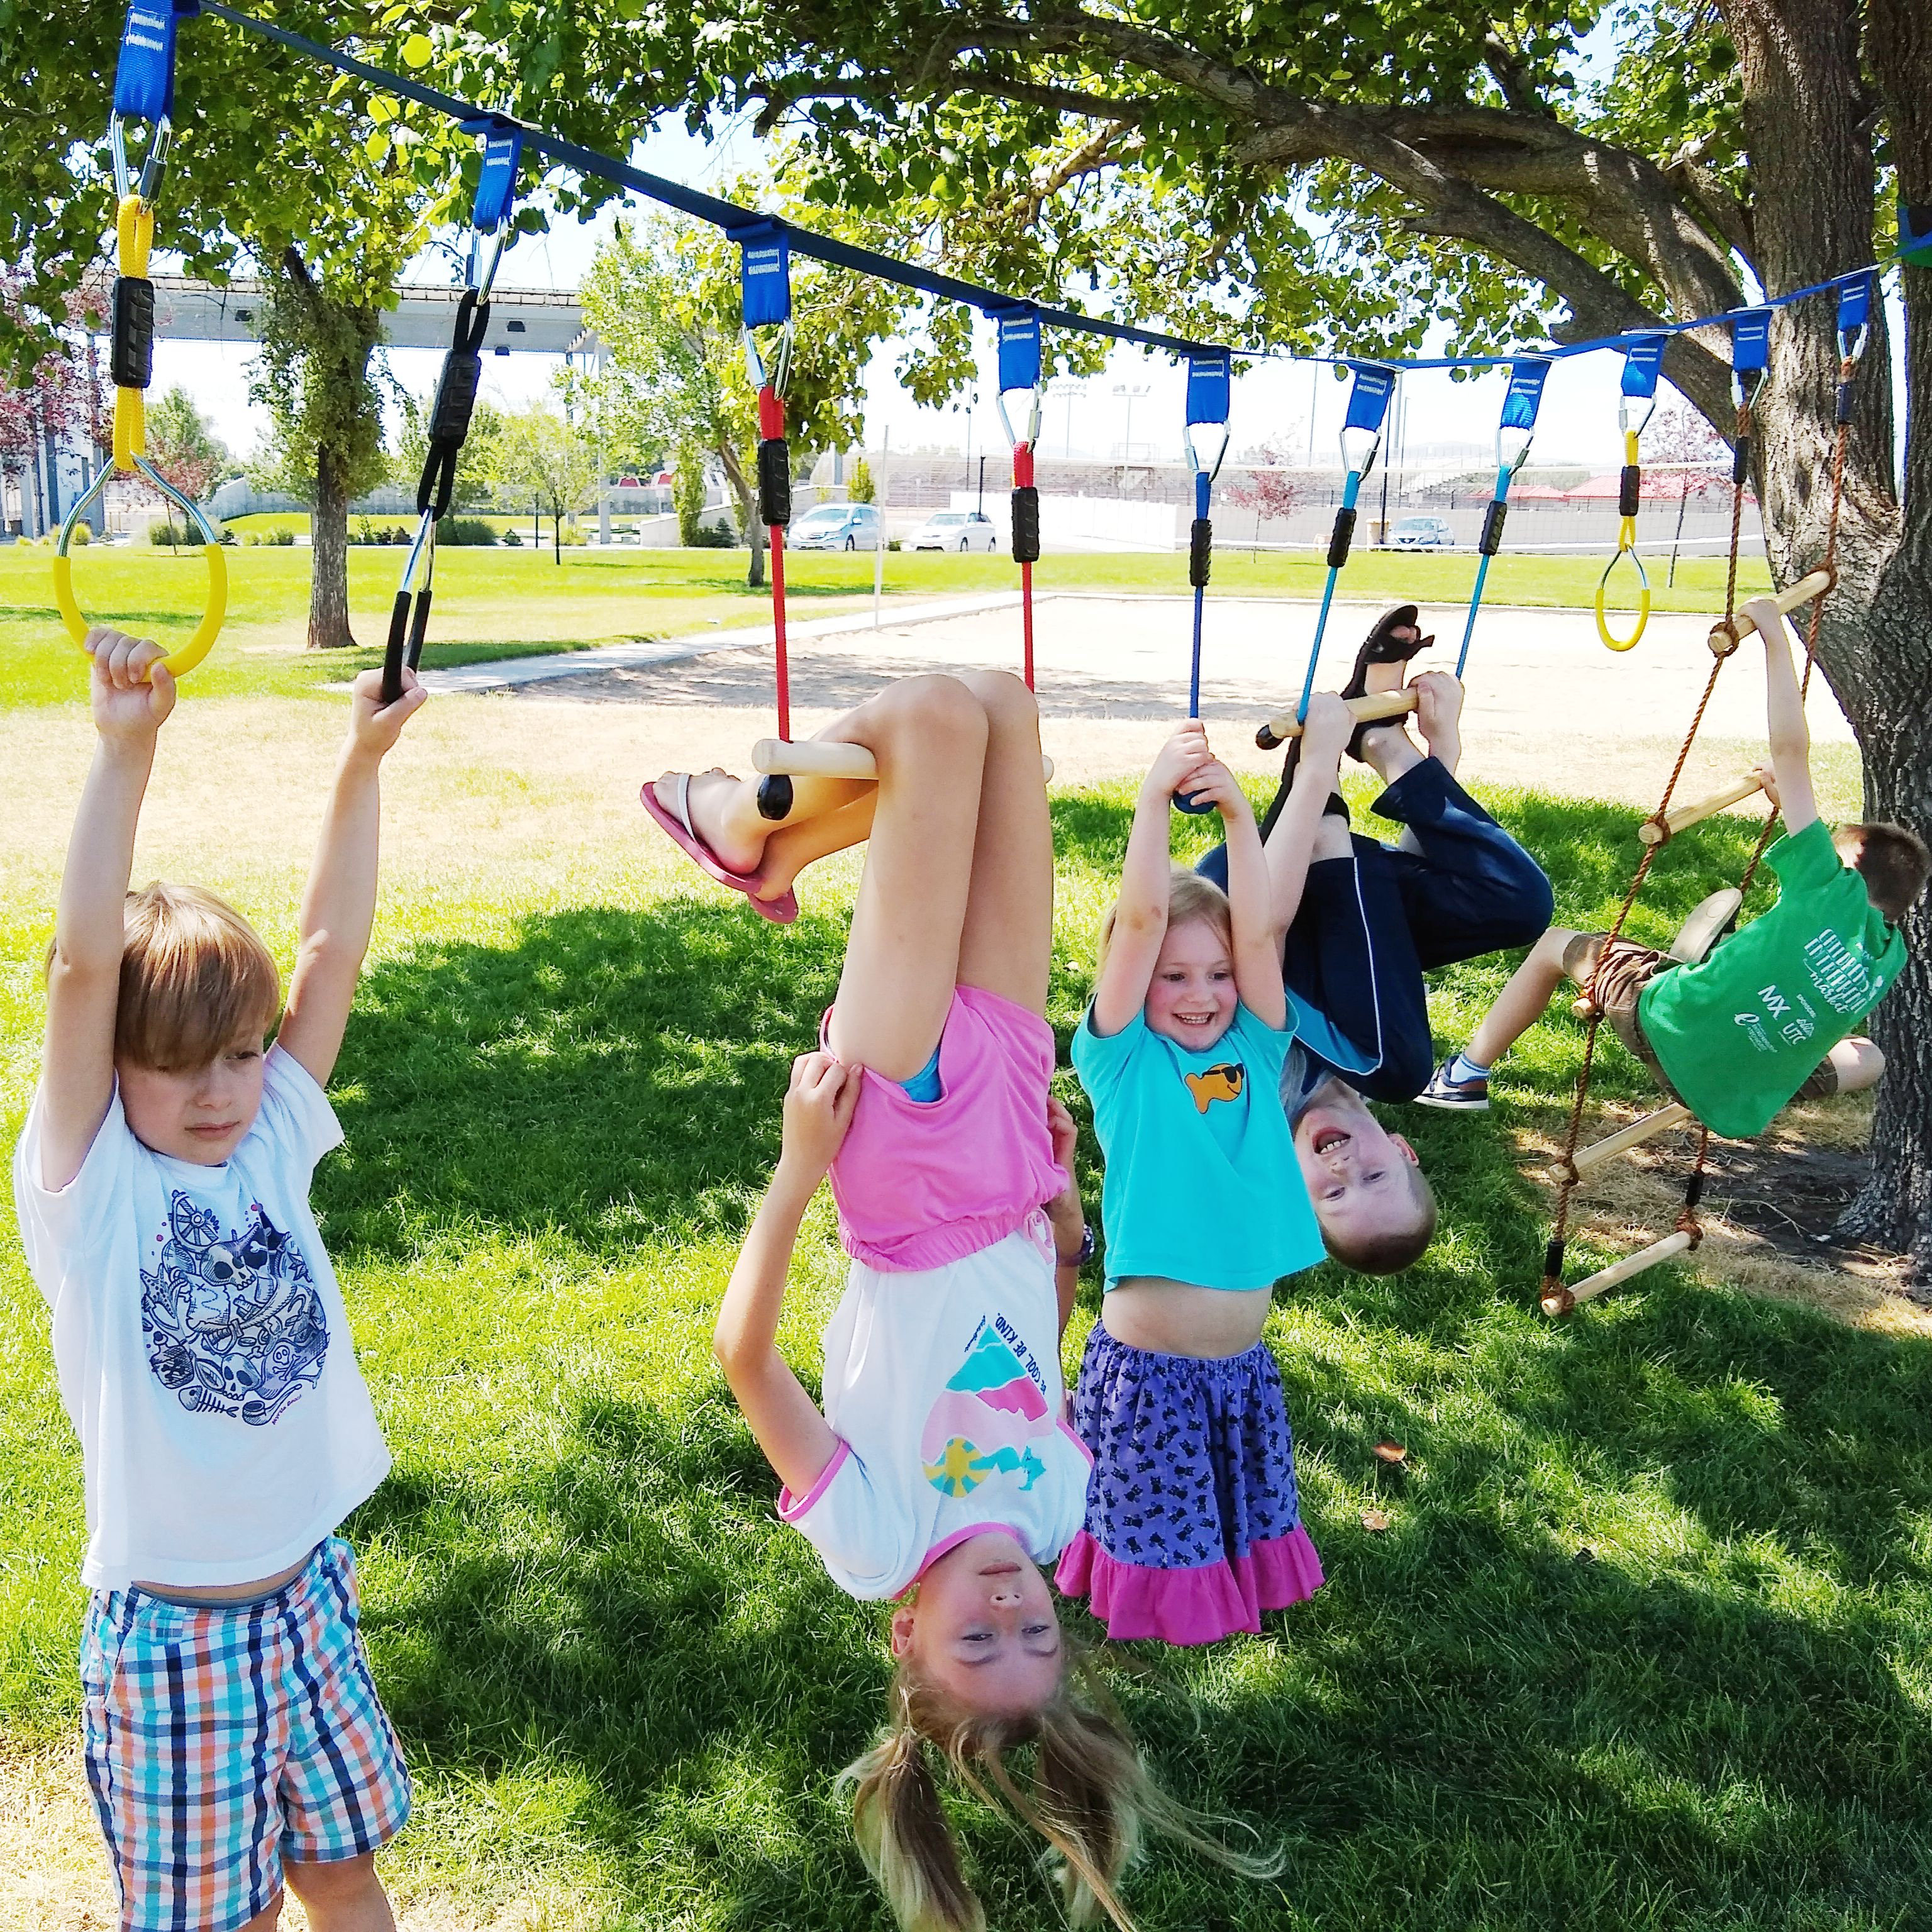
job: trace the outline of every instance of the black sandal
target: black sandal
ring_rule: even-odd
[[[1341,694],[1345,700],[1366,696],[1366,674],[1370,665],[1406,662],[1434,644],[1434,635],[1418,636],[1413,642],[1396,638],[1396,631],[1419,632],[1419,608],[1413,604],[1394,608],[1378,620],[1358,652],[1351,678]],[[1362,740],[1366,730],[1379,728],[1379,722],[1358,726],[1352,736],[1347,749],[1350,757],[1360,760]]]

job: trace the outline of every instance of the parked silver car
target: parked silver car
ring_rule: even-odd
[[[1418,515],[1404,518],[1394,524],[1388,538],[1390,547],[1406,548],[1454,547],[1456,540],[1451,526],[1443,518]]]
[[[998,547],[998,532],[992,520],[982,512],[946,510],[934,513],[908,538],[907,547],[912,550],[980,550],[991,552]]]
[[[874,504],[858,502],[818,505],[795,518],[787,532],[787,548],[800,550],[872,550],[878,545],[881,526],[879,513]]]

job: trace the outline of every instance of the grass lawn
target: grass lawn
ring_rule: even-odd
[[[814,876],[796,927],[770,928],[640,836],[628,795],[543,766],[479,769],[452,706],[435,736],[400,753],[390,794],[387,884],[376,945],[333,1090],[348,1142],[318,1173],[316,1198],[397,1470],[348,1527],[364,1555],[370,1648],[417,1778],[417,1819],[385,1864],[398,1894],[482,1924],[492,1904],[542,1892],[562,1924],[589,1928],[872,1928],[885,1924],[830,1792],[830,1775],[867,1742],[882,1708],[884,1614],[842,1598],[772,1509],[775,1486],[708,1357],[710,1316],[778,1141],[778,1096],[834,985],[855,870],[844,860]],[[1508,1130],[1553,1121],[1580,1055],[1580,1030],[1559,1012],[1510,1061],[1489,1121],[1401,1110],[1444,1202],[1444,1233],[1421,1266],[1385,1282],[1325,1267],[1281,1287],[1270,1328],[1300,1438],[1304,1509],[1332,1580],[1312,1602],[1203,1653],[1126,1646],[1113,1678],[1166,1778],[1190,1800],[1258,1823],[1288,1851],[1284,1877],[1257,1887],[1156,1850],[1131,1890],[1148,1928],[1358,1928],[1430,1932],[1725,1928],[1814,1932],[1923,1925],[1932,1867],[1932,1349],[1663,1271],[1561,1325],[1534,1310],[1542,1208],[1514,1162]],[[55,1394],[44,1316],[8,1221],[0,1242],[0,1751],[50,1750],[74,1726],[80,1471]],[[154,851],[240,900],[285,960],[335,716],[315,706],[196,706],[153,816]],[[0,914],[0,1145],[15,1136],[31,1090],[58,844],[37,830]],[[1087,990],[1090,937],[1124,847],[1129,794],[1107,788],[1055,800],[1062,893],[1051,1016],[1064,1046]],[[1628,872],[1628,811],[1516,795],[1492,800],[1556,879],[1559,919],[1601,921]],[[272,730],[288,812],[186,818],[178,801],[228,719],[250,767],[263,755],[244,729]],[[1009,1932],[1059,1924],[1022,1844],[964,1813],[992,1922]],[[1718,820],[1674,844],[1636,928],[1655,938],[1744,853],[1748,827]],[[784,1345],[809,1376],[842,1274],[824,1198],[803,1240]],[[1442,975],[1439,1011],[1461,1016],[1500,982],[1504,961]],[[1604,1092],[1638,1097],[1642,1076],[1612,1049]],[[1099,1303],[1090,1277],[1066,1352],[1070,1365]],[[1406,1470],[1376,1461],[1381,1437],[1409,1445]],[[67,729],[50,710],[0,730]]]
[[[769,593],[746,589],[742,551],[565,550],[560,566],[545,551],[446,547],[438,558],[432,638],[424,662],[439,666],[769,621]],[[311,657],[302,651],[311,560],[306,550],[234,547],[226,552],[230,617],[214,655],[194,674],[202,694],[302,694],[378,661],[404,553],[397,547],[354,547],[349,551],[350,596],[364,649]],[[199,619],[206,590],[200,553],[92,546],[76,555],[76,595],[90,616],[161,639],[184,638]],[[49,550],[18,545],[0,548],[0,656],[8,702],[61,703],[82,694],[78,658],[53,609]],[[1343,578],[1345,595],[1370,599],[1466,602],[1474,578],[1474,556],[1363,552]],[[1186,592],[1185,560],[1145,554],[1045,557],[1036,572],[1041,589]],[[1588,605],[1602,567],[1600,560],[1503,556],[1496,560],[1486,595],[1492,602],[1549,606]],[[895,597],[1012,590],[1016,572],[1004,556],[893,553],[886,558],[885,587]],[[824,614],[855,608],[871,596],[874,559],[840,553],[797,553],[787,558],[788,599],[796,615]],[[1315,554],[1246,554],[1232,548],[1216,558],[1212,595],[1318,596],[1326,570]],[[1658,610],[1721,610],[1724,564],[1700,558],[1681,563],[1676,590],[1655,595]],[[1740,572],[1741,596],[1768,585],[1761,560]]]

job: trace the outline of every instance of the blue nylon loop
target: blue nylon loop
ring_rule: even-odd
[[[1838,284],[1838,327],[1841,334],[1849,333],[1868,326],[1874,277],[1870,270],[1845,278]]]
[[[177,24],[179,18],[199,10],[195,0],[131,0],[117,60],[112,110],[117,116],[156,123],[171,116],[173,105]]]
[[[486,141],[472,214],[472,227],[479,234],[492,235],[509,214],[514,204],[524,142],[520,130],[509,123],[494,122],[466,131],[482,133]]]
[[[1762,371],[1768,367],[1771,309],[1762,308],[1739,311],[1732,319],[1732,368],[1736,375]]]
[[[1390,368],[1373,364],[1351,363],[1354,376],[1343,428],[1365,429],[1379,434],[1395,386],[1395,374]]]
[[[1226,351],[1198,352],[1187,358],[1186,425],[1226,424],[1229,416],[1232,381],[1232,358]]]
[[[1036,390],[1040,385],[1042,365],[1042,346],[1039,314],[1029,307],[1013,307],[993,311],[998,333],[998,379],[1000,393]]]
[[[1518,361],[1511,365],[1511,376],[1501,415],[1503,428],[1527,430],[1534,428],[1544,390],[1551,364],[1548,359],[1539,358]]]
[[[775,222],[760,221],[727,230],[730,239],[737,243],[741,250],[742,321],[748,330],[789,321],[791,313],[788,237]]]
[[[1648,399],[1654,398],[1661,374],[1661,361],[1669,337],[1666,334],[1652,334],[1628,340],[1623,350],[1625,358],[1621,384],[1622,393],[1627,397]]]

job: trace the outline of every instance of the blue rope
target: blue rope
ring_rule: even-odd
[[[1298,720],[1305,721],[1313,688],[1319,655],[1341,566],[1338,562],[1330,566],[1324,586],[1297,713]],[[1341,508],[1349,512],[1355,508],[1362,477],[1360,472],[1352,471],[1347,475]]]

